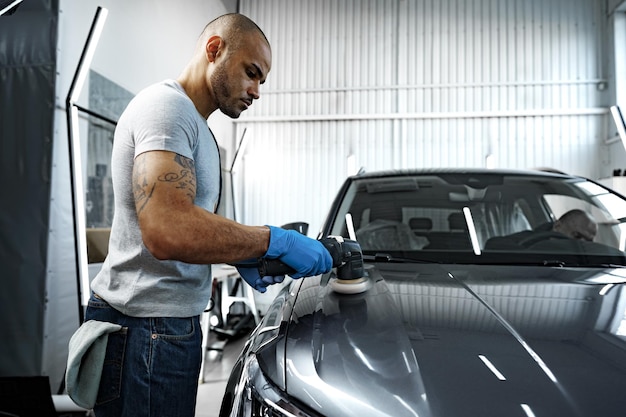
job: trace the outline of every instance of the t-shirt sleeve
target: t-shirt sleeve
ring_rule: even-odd
[[[174,152],[188,158],[193,159],[193,150],[197,147],[198,133],[198,128],[195,122],[195,108],[187,98],[168,88],[160,87],[150,91],[145,91],[132,102],[134,119],[132,134],[135,146],[135,156],[148,151],[161,150]]]

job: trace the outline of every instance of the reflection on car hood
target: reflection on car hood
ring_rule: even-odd
[[[324,416],[473,416],[538,415],[622,416],[626,406],[626,346],[623,340],[609,332],[622,317],[615,317],[624,277],[610,270],[462,265],[425,265],[387,264],[367,268],[367,275],[372,285],[366,292],[354,295],[337,294],[318,279],[304,279],[289,325],[285,347],[285,380],[288,394]]]

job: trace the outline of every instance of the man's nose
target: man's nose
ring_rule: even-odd
[[[254,82],[250,88],[249,87],[248,94],[254,99],[259,99],[260,97],[260,83],[258,82]]]

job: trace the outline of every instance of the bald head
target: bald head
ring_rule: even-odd
[[[553,230],[560,233],[564,234],[573,239],[581,240],[592,241],[597,233],[597,225],[594,219],[589,214],[582,210],[576,209],[569,211],[560,217],[554,225]]]
[[[230,13],[218,17],[207,24],[200,36],[198,44],[198,49],[202,51],[208,39],[212,36],[217,35],[221,37],[225,42],[229,52],[233,52],[237,50],[244,44],[246,39],[250,36],[261,36],[269,48],[270,44],[265,35],[255,22],[242,14],[234,13]]]

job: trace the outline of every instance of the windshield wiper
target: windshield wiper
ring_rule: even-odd
[[[556,259],[552,260],[544,260],[543,263],[544,266],[557,267],[563,267],[567,265],[567,263],[563,261]]]
[[[570,267],[593,268],[613,268],[617,269],[626,267],[625,265],[606,263],[578,263],[568,262],[556,259],[554,260],[544,260],[543,263],[544,266],[557,267]]]
[[[374,255],[363,255],[363,260],[371,262],[378,262],[385,263],[383,262],[396,263],[439,263],[433,261],[402,257],[397,257],[387,253],[377,253]]]
[[[555,258],[547,259],[538,257],[529,259],[517,259],[487,256],[455,258],[443,257],[425,256],[421,259],[412,257],[396,256],[391,253],[370,251],[370,254],[363,254],[363,261],[371,263],[401,263],[432,264],[455,264],[478,265],[520,266],[539,266],[557,268],[569,267],[578,268],[626,268],[626,265],[620,264],[597,262],[589,262],[589,260]]]

